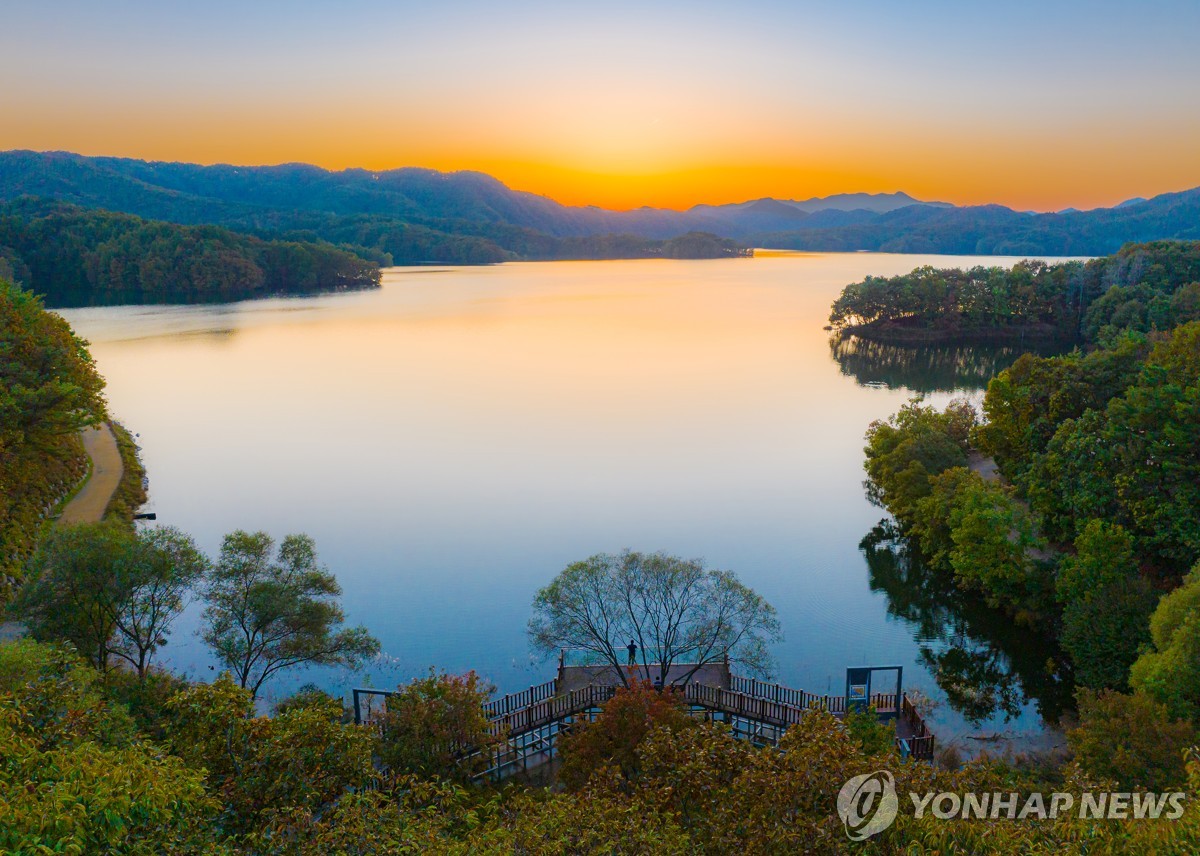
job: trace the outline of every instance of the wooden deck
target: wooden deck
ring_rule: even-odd
[[[560,666],[558,678],[488,702],[483,709],[492,723],[492,734],[500,740],[482,777],[498,778],[542,764],[554,756],[558,735],[577,721],[593,719],[616,691],[621,682],[610,666]],[[842,718],[846,711],[846,697],[813,694],[785,686],[732,675],[723,663],[697,670],[696,676],[709,680],[691,681],[682,688],[686,702],[695,715],[727,724],[736,735],[762,745],[777,746],[787,728],[800,722],[811,710],[822,709]],[[904,756],[931,761],[936,739],[907,697],[876,693],[869,701],[881,719],[895,720],[897,746]],[[395,692],[370,689],[354,689],[355,722],[367,725],[386,709],[386,699]]]
[[[556,684],[559,692],[567,692],[591,685],[619,686],[625,683],[611,665],[564,665],[560,662]],[[698,669],[690,664],[675,664],[668,669],[664,685],[681,684],[687,677],[689,682],[724,688],[730,688],[732,677],[728,664],[719,662],[701,665]],[[628,682],[643,681],[654,684],[660,676],[660,669],[657,663],[646,666],[623,667],[621,671]],[[695,672],[688,678],[688,672]]]

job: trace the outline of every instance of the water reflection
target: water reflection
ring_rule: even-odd
[[[1018,717],[1025,703],[1033,702],[1044,720],[1055,723],[1070,704],[1073,687],[1068,666],[1055,641],[1027,628],[1017,628],[1003,613],[989,608],[955,586],[953,580],[925,566],[893,524],[883,520],[864,537],[859,545],[867,561],[870,589],[886,593],[889,613],[912,624],[920,658],[944,693],[948,704],[974,726],[1001,715],[1006,723]]]
[[[942,392],[984,388],[992,377],[1013,363],[1022,353],[1031,352],[1048,355],[1062,350],[1052,345],[1038,347],[1006,345],[966,344],[929,346],[903,346],[881,343],[849,335],[834,335],[829,341],[831,355],[843,374],[852,377],[862,386],[885,386],[892,389],[903,388],[921,393]]]

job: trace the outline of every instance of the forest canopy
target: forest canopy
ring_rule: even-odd
[[[21,579],[23,563],[34,549],[42,517],[86,472],[86,460],[77,431],[82,427],[100,421],[106,413],[102,392],[104,383],[83,343],[60,316],[46,311],[39,298],[0,277],[0,603],[7,599],[13,585]]]
[[[25,200],[0,207],[0,266],[24,286],[44,296],[49,306],[175,303],[212,303],[281,295],[298,295],[378,287],[380,279],[377,261],[321,241],[265,240],[214,226],[183,226],[114,213]]]
[[[941,269],[925,266],[895,277],[872,277],[846,286],[831,308],[830,323],[837,329],[860,336],[894,342],[956,339],[981,340],[1000,338],[1036,337],[1093,343],[1111,343],[1124,331],[1144,333],[1163,331],[1200,318],[1200,241],[1162,241],[1124,246],[1117,254],[1086,261],[1052,263],[1024,260],[1010,268],[977,266],[969,269]]]

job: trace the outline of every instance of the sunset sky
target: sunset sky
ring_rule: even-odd
[[[802,198],[839,192],[904,190],[920,198],[961,203],[997,202],[1021,209],[1088,208],[1200,185],[1200,4],[1194,0],[947,2],[641,2],[390,2],[383,0],[308,2],[6,0],[0,8],[0,147],[209,163],[264,164],[301,161],[328,167],[482,169],[511,185],[573,204],[685,207],[761,197]]]

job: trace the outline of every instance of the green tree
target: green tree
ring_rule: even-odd
[[[165,644],[175,620],[182,611],[193,588],[202,578],[209,565],[207,558],[197,549],[192,538],[174,527],[157,527],[138,531],[129,545],[131,552],[126,569],[125,592],[115,605],[113,620],[115,635],[110,651],[134,667],[141,678],[146,676],[155,652]]]
[[[409,773],[449,780],[467,780],[486,769],[491,759],[491,750],[499,740],[482,708],[493,691],[473,671],[459,677],[431,670],[428,676],[413,680],[387,699],[386,710],[381,718],[379,757],[384,767],[395,773]]]
[[[245,834],[270,823],[280,830],[294,822],[294,816],[326,811],[346,792],[371,786],[376,778],[372,760],[373,735],[366,729],[341,722],[341,703],[333,699],[312,699],[306,704],[293,706],[272,717],[252,717],[251,694],[223,675],[217,682],[189,687],[167,702],[170,713],[165,742],[192,767],[206,769],[211,787],[222,796],[224,821],[229,830]]]
[[[1122,526],[1093,519],[1075,541],[1076,555],[1062,559],[1056,583],[1057,597],[1063,608],[1062,644],[1074,663],[1076,682],[1083,687],[1121,689],[1127,687],[1129,670],[1138,655],[1139,647],[1149,641],[1148,622],[1155,605],[1155,596],[1137,569],[1131,536]]]
[[[0,853],[110,853],[115,854],[220,853],[211,825],[217,802],[204,790],[204,771],[186,768],[180,759],[137,737],[122,707],[109,705],[97,688],[98,674],[69,650],[25,640],[0,645],[0,807]]]
[[[979,591],[990,605],[1014,609],[1031,608],[1036,610],[1042,607],[1042,590],[1029,552],[1037,543],[1029,513],[1002,486],[980,480],[968,482],[959,493],[949,519],[953,547],[948,557],[960,585]]]
[[[203,639],[244,688],[255,698],[264,682],[281,670],[306,665],[342,665],[354,668],[379,652],[379,642],[363,627],[341,628],[345,616],[337,600],[342,592],[333,574],[319,565],[314,540],[304,534],[286,536],[275,553],[275,541],[265,532],[250,533],[239,530],[224,537],[219,559],[209,574],[204,587]]]
[[[864,467],[869,477],[868,487],[871,498],[888,509],[906,530],[918,518],[917,503],[930,494],[932,478],[947,470],[966,466],[969,435],[976,422],[975,410],[966,402],[954,401],[942,412],[913,400],[888,420],[873,422],[867,430]]]
[[[551,583],[537,593],[528,632],[534,648],[548,655],[562,648],[580,648],[600,658],[627,687],[636,674],[623,657],[627,640],[634,640],[642,654],[637,669],[642,679],[660,684],[686,684],[703,665],[729,660],[757,673],[767,674],[771,665],[768,643],[781,637],[774,608],[729,571],[708,569],[698,560],[685,560],[660,553],[648,554],[626,551],[620,555],[600,554],[568,566]],[[674,675],[669,674],[676,663],[683,668]]]
[[[0,603],[7,601],[23,576],[23,565],[35,549],[45,510],[63,497],[86,472],[86,457],[76,435],[79,429],[104,419],[103,382],[83,341],[74,335],[65,319],[45,310],[39,298],[0,278]]]
[[[1166,705],[1172,716],[1200,721],[1200,564],[1187,575],[1179,588],[1162,597],[1151,618],[1150,625],[1152,647],[1141,654],[1131,669],[1130,684],[1136,691],[1142,692]]]
[[[1078,692],[1079,726],[1067,732],[1068,741],[1076,760],[1091,775],[1115,781],[1122,789],[1160,791],[1179,788],[1186,783],[1185,751],[1200,739],[1192,722],[1172,718],[1164,705],[1141,693],[1128,695],[1109,690],[1097,692],[1083,689]]]
[[[97,669],[106,672],[114,655],[134,667],[140,677],[145,677],[156,651],[165,643],[175,619],[183,609],[187,593],[203,574],[208,563],[189,536],[169,526],[132,532],[115,522],[56,528],[50,532],[31,565],[30,581],[20,592],[14,608],[38,639],[66,639],[85,652]]]
[[[30,565],[29,580],[19,593],[13,605],[14,612],[22,617],[34,638],[44,641],[67,640],[103,673],[109,668],[117,615],[129,597],[129,583],[133,562],[132,535],[124,528],[109,522],[55,528],[50,531]]]

